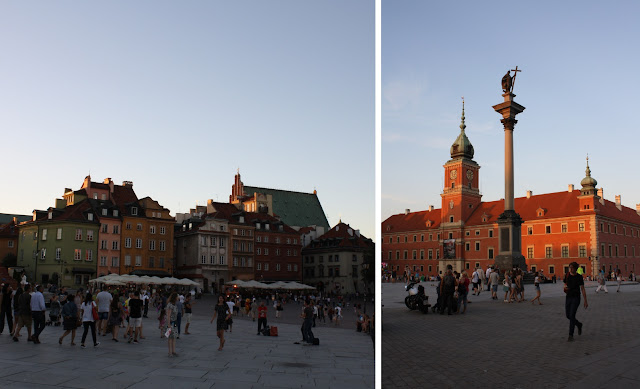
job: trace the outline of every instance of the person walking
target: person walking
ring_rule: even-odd
[[[468,277],[466,271],[463,271],[460,280],[458,284],[458,292],[457,309],[457,313],[463,314],[466,312],[467,304],[467,300],[470,282]],[[460,311],[461,304],[464,307],[462,311]]]
[[[173,292],[169,297],[167,303],[166,310],[166,314],[169,319],[168,329],[165,334],[167,336],[168,340],[169,357],[175,357],[179,355],[175,351],[175,347],[177,335],[176,323],[177,319],[177,309],[176,305],[178,298],[177,292]]]
[[[138,338],[141,338],[142,315],[143,309],[143,302],[140,298],[140,293],[137,289],[133,294],[133,296],[129,301],[129,308],[130,320],[129,324],[132,330],[132,333],[128,339],[128,343],[138,344]]]
[[[183,301],[184,297],[180,296],[179,296],[177,301],[176,304],[176,311],[177,317],[176,321],[177,333],[176,339],[180,339],[181,329],[181,325],[182,319],[184,312],[184,305]]]
[[[453,314],[452,313],[454,302],[454,293],[457,286],[457,281],[453,275],[452,265],[447,265],[447,269],[442,281],[440,284],[440,295],[442,296],[442,300],[443,304],[440,308],[440,314],[444,314],[444,310],[446,306],[448,316]]]
[[[480,277],[481,270],[478,266],[474,271],[473,273],[471,282],[473,283],[473,295],[479,295],[481,290],[481,275]]]
[[[504,301],[502,302],[509,303],[510,301],[511,281],[511,272],[506,270],[505,271],[503,283],[503,291],[505,292]]]
[[[186,323],[185,330],[185,334],[190,334],[189,330],[190,322],[191,324],[192,312],[192,305],[196,303],[192,301],[192,294],[188,294],[186,297],[184,304],[185,314],[185,319]]]
[[[496,300],[498,299],[497,294],[497,290],[499,282],[499,273],[497,268],[493,268],[488,278],[489,280],[490,287],[492,298],[492,299]]]
[[[583,324],[577,320],[576,315],[580,302],[580,293],[582,293],[584,300],[584,308],[587,309],[588,305],[586,292],[584,286],[584,281],[582,275],[577,274],[578,263],[572,262],[569,266],[569,273],[566,274],[564,280],[564,290],[566,294],[565,306],[566,316],[569,320],[569,335],[568,340],[569,342],[573,341],[574,329],[576,326],[578,329],[578,335],[582,335]]]
[[[608,293],[608,290],[606,286],[606,278],[604,268],[603,266],[603,269],[599,272],[598,277],[598,284],[599,284],[596,290],[596,294],[597,293],[602,289],[603,289],[605,293]]]
[[[27,327],[28,336],[27,341],[32,341],[32,331],[31,326],[32,326],[31,303],[31,293],[30,295],[31,288],[30,284],[26,283],[24,285],[24,291],[19,295],[17,307],[18,309],[18,318],[17,323],[14,330],[13,337],[14,342],[19,342],[18,337],[20,337],[20,331],[23,326]]]
[[[8,284],[4,284],[2,288],[2,293],[0,296],[0,333],[4,332],[4,323],[6,318],[6,320],[10,335],[13,331],[13,316],[11,307],[12,293],[12,287]]]
[[[34,344],[40,344],[39,336],[44,329],[46,325],[46,316],[45,318],[46,307],[43,294],[42,293],[43,289],[43,285],[37,285],[35,293],[31,296],[30,304],[32,315],[34,327],[33,335],[32,339]]]
[[[535,275],[534,283],[534,287],[536,292],[536,297],[534,297],[531,301],[532,304],[534,304],[535,300],[538,300],[538,304],[541,305],[543,304],[541,302],[540,299],[541,292],[540,287],[540,277],[538,272],[536,272]]]
[[[218,351],[222,350],[225,342],[224,335],[225,330],[227,321],[231,318],[231,312],[228,305],[226,304],[224,296],[220,295],[218,298],[218,303],[216,304],[213,316],[210,322],[211,324],[217,317],[216,326],[216,333],[219,339],[219,346]]]
[[[234,303],[232,298],[229,298],[227,302],[226,303],[228,306],[229,310],[233,315],[234,311],[235,303]],[[232,332],[233,319],[231,314],[227,320],[227,327],[230,333],[231,332]]]
[[[85,349],[85,342],[89,328],[91,329],[91,333],[94,345],[96,348],[100,343],[96,339],[96,325],[93,314],[93,309],[97,307],[90,292],[87,292],[86,296],[81,306],[81,310],[82,322],[84,329],[83,334],[81,340],[81,347]]]
[[[64,304],[62,309],[63,325],[64,333],[59,339],[59,344],[62,345],[64,338],[71,332],[71,345],[74,346],[75,344],[74,339],[75,341],[76,330],[78,326],[78,310],[76,305],[72,302]]]
[[[619,269],[617,269],[616,274],[617,287],[617,291],[615,292],[620,292],[621,282],[622,284],[622,279],[621,270]]]

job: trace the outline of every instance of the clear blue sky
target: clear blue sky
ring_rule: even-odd
[[[362,0],[345,2],[337,1],[244,1],[240,2],[216,1],[3,2],[0,8],[0,126],[2,133],[3,170],[0,179],[0,213],[30,214],[33,209],[47,209],[66,187],[77,189],[89,172],[95,182],[111,176],[117,183],[130,179],[139,197],[150,196],[176,214],[212,199],[227,202],[236,169],[240,168],[244,184],[312,193],[315,187],[331,226],[340,219],[374,238],[374,26],[374,2]]]
[[[424,210],[431,204],[440,209],[444,177],[442,165],[450,159],[449,148],[460,132],[461,96],[465,97],[467,134],[475,149],[475,159],[480,165],[480,187],[485,202],[504,198],[504,133],[499,116],[491,106],[502,102],[501,79],[508,69],[521,68],[515,83],[515,101],[527,108],[519,115],[514,134],[515,166],[515,195],[522,198],[528,189],[537,194],[565,191],[570,183],[578,187],[585,174],[585,157],[589,154],[592,175],[604,190],[604,198],[611,200],[620,193],[623,205],[633,208],[640,202],[640,182],[637,177],[639,131],[637,131],[640,81],[638,48],[640,4],[632,1],[603,2],[599,1],[477,2],[393,1],[383,0],[382,9],[382,220],[407,208],[413,211]]]

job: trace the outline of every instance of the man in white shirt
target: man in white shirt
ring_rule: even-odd
[[[30,304],[34,327],[34,330],[32,339],[34,344],[40,344],[39,337],[40,333],[42,332],[46,325],[46,321],[45,314],[46,308],[43,293],[42,295],[43,288],[42,284],[36,287],[36,291],[31,297]]]
[[[97,330],[99,336],[102,332],[103,337],[106,335],[106,331],[107,321],[109,313],[109,309],[111,302],[113,298],[111,294],[107,290],[107,286],[103,284],[101,292],[97,294],[96,299],[98,307],[98,315],[99,317],[96,325],[98,332]]]
[[[492,267],[490,266],[489,265],[485,273],[485,278],[487,285],[487,291],[491,291],[490,276],[492,272]]]

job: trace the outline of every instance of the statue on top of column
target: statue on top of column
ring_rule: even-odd
[[[521,69],[520,71],[516,65],[516,68],[508,71],[507,72],[503,77],[502,80],[502,88],[504,93],[513,93],[513,89],[517,72],[521,72]],[[514,72],[514,76],[511,76],[510,73],[512,71]]]

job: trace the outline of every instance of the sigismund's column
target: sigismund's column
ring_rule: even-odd
[[[494,106],[494,110],[502,115],[503,119],[501,121],[504,127],[505,139],[505,187],[504,212],[499,216],[497,221],[499,230],[498,235],[499,241],[498,254],[494,262],[501,270],[510,269],[516,266],[526,271],[526,261],[521,252],[521,225],[523,221],[514,208],[514,166],[513,143],[513,132],[516,122],[515,116],[524,111],[524,107],[514,101],[513,88],[516,76],[520,70],[516,69],[508,71],[502,80],[504,102]],[[515,74],[510,76],[511,71]]]

